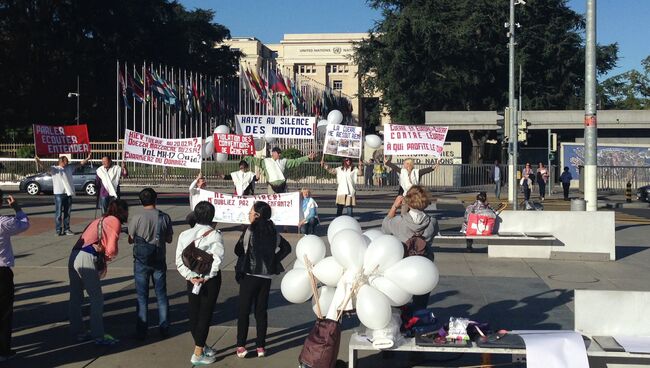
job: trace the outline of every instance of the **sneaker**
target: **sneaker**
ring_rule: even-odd
[[[204,350],[204,353],[199,356],[192,354],[191,360],[191,364],[195,365],[206,365],[214,363],[216,361],[216,357],[215,356],[211,356],[211,357],[207,356]]]
[[[241,347],[241,346],[236,349],[236,353],[237,357],[241,358],[245,358],[247,354],[247,351],[245,347]]]
[[[115,338],[108,334],[106,334],[101,338],[99,338],[95,339],[95,344],[98,345],[114,345],[120,342],[119,341],[119,340]]]
[[[217,351],[208,346],[205,346],[203,352],[204,355],[208,357],[212,357],[216,356],[217,352]]]
[[[9,360],[15,357],[16,355],[16,351],[12,350],[11,349],[7,355],[0,355],[0,362],[4,362]]]
[[[82,333],[77,335],[76,340],[79,342],[83,342],[88,341],[92,339],[92,334],[91,336],[90,332],[85,332],[87,333]]]
[[[256,350],[258,358],[265,357],[265,348],[261,347],[257,348]]]
[[[64,235],[75,235],[75,233],[73,232],[69,229],[64,231]]]
[[[57,236],[62,236],[65,234],[63,232],[59,231],[57,231]]]

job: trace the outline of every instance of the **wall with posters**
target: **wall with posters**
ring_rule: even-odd
[[[636,144],[598,144],[597,149],[597,165],[601,166],[624,167],[622,166],[645,167],[650,167],[650,145]],[[580,176],[578,171],[578,167],[584,165],[584,145],[581,143],[562,143],[561,148],[561,163],[562,167],[568,166],[574,180],[578,180]]]

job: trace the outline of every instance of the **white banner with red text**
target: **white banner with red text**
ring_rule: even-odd
[[[384,155],[404,156],[419,155],[431,155],[436,157],[440,157],[444,150],[444,145],[449,127],[430,126],[422,125],[406,125],[388,124],[384,126]]]
[[[215,212],[214,221],[222,223],[249,224],[249,212],[251,208],[256,201],[262,201],[266,202],[271,206],[272,212],[271,218],[276,225],[297,226],[300,220],[300,197],[299,192],[295,192],[278,194],[265,194],[246,196],[238,196],[214,192],[201,189],[197,197],[193,202],[207,201],[211,203],[215,206]]]
[[[201,154],[202,148],[202,138],[169,139],[152,136],[126,129],[124,139],[124,145],[123,158],[125,162],[133,162],[164,166],[201,169],[202,158]]]

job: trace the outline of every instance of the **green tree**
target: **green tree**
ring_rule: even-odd
[[[119,60],[134,62],[149,61],[209,74],[217,77],[233,75],[237,69],[239,53],[231,51],[228,47],[213,47],[230,36],[228,28],[213,22],[214,12],[200,9],[188,11],[176,1],[162,0],[115,0],[111,1],[89,0],[42,0],[36,1],[0,0],[0,128],[26,126],[36,123],[60,123],[73,121],[76,114],[75,101],[67,98],[67,92],[75,91],[77,74],[80,80],[82,121],[90,124],[91,134],[97,139],[113,135],[116,99],[115,62]]]
[[[509,0],[370,0],[369,6],[382,10],[383,17],[370,32],[370,37],[356,45],[355,59],[359,66],[359,73],[367,76],[367,82],[362,87],[364,97],[381,92],[381,102],[396,122],[407,124],[423,124],[425,111],[456,110],[497,110],[507,105],[508,81],[508,39],[503,24],[508,21]],[[584,18],[567,7],[566,0],[528,0],[527,5],[517,7],[517,22],[522,25],[517,30],[517,64],[523,67],[523,108],[528,109],[563,109],[576,108],[583,104],[584,86],[584,44],[580,33],[584,28]],[[599,47],[598,71],[602,74],[616,65],[618,46],[613,44]],[[484,142],[484,132],[470,132],[473,142]],[[479,160],[477,152],[473,161]]]
[[[639,71],[634,69],[609,78],[602,82],[600,86],[601,104],[602,108],[607,109],[622,109],[633,110],[650,109],[650,55],[641,62],[643,70]]]

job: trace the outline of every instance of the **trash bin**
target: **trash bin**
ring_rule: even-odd
[[[571,211],[586,211],[586,201],[583,199],[575,198],[571,200]]]

